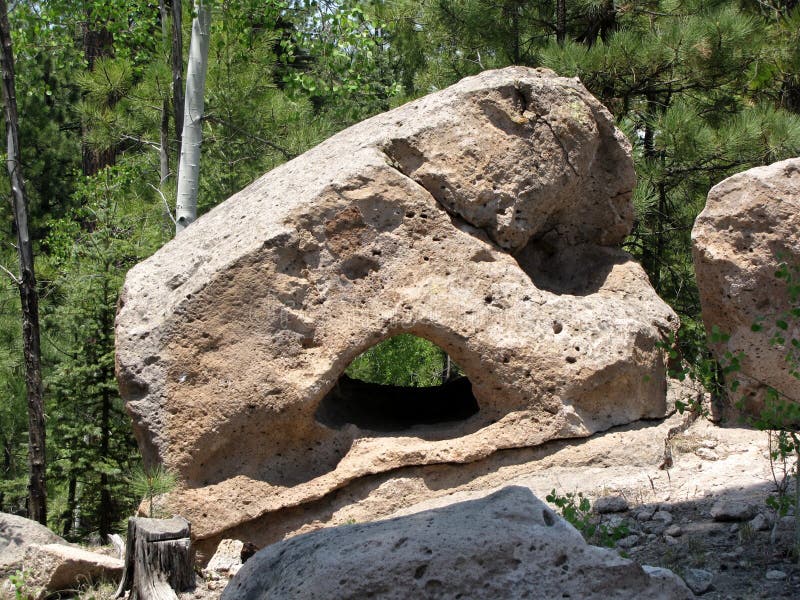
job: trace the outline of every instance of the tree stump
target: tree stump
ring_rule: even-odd
[[[177,600],[177,592],[185,591],[193,587],[194,583],[193,561],[190,537],[190,523],[181,517],[175,517],[171,519],[129,518],[124,573],[115,598],[122,598],[127,590],[131,590],[130,600]]]

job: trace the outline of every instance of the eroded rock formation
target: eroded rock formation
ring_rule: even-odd
[[[658,339],[678,324],[674,313],[655,295],[642,269],[618,248],[631,227],[634,177],[629,144],[608,113],[577,80],[560,78],[548,71],[516,68],[487,72],[348,129],[266,175],[207,214],[127,275],[117,321],[118,378],[146,462],[161,461],[179,475],[180,487],[168,497],[172,507],[190,520],[201,552],[243,530],[260,544],[270,541],[268,523],[291,511],[304,511],[306,524],[326,520],[326,497],[358,480],[410,466],[471,463],[502,449],[534,446],[551,439],[586,436],[618,424],[665,414],[665,379]],[[365,420],[329,397],[350,361],[376,343],[404,331],[427,338],[443,348],[468,375],[475,403],[451,418],[396,423]]]
[[[800,402],[800,381],[791,374],[792,362],[786,360],[787,352],[792,351],[789,340],[800,337],[797,319],[787,314],[791,306],[787,282],[775,276],[779,265],[800,266],[800,157],[739,173],[721,182],[709,192],[706,207],[697,218],[692,232],[693,256],[705,326],[710,334],[714,329],[729,338],[725,341],[716,340],[712,345],[715,355],[726,365],[732,363],[726,352],[742,356],[741,369],[729,375],[729,384],[735,380],[741,383],[730,399],[739,407],[727,407],[731,417],[741,410],[751,415],[758,413],[762,407],[767,386],[775,388],[786,398]],[[776,332],[786,340],[786,344],[772,344],[771,339]],[[780,330],[776,323],[780,320],[787,325],[787,330]],[[753,324],[761,324],[761,330],[753,331]]]

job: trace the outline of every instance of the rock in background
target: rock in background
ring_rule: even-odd
[[[127,275],[117,320],[118,379],[146,463],[162,462],[179,476],[179,488],[168,497],[169,508],[191,520],[199,552],[208,554],[224,536],[269,544],[273,522],[319,523],[329,517],[331,497],[363,479],[409,467],[474,463],[502,449],[532,447],[553,439],[583,437],[616,425],[664,415],[666,386],[659,340],[678,326],[675,314],[656,296],[640,266],[619,248],[632,224],[631,194],[635,181],[629,143],[606,111],[577,80],[558,77],[550,71],[514,67],[488,72],[347,129],[307,153],[274,170],[204,216]],[[469,377],[478,411],[470,416],[414,425],[366,419],[330,397],[348,364],[366,349],[400,332],[425,337],[445,350]]]
[[[43,599],[61,591],[72,594],[80,588],[96,582],[118,582],[123,572],[123,560],[72,546],[54,543],[41,545],[35,544],[28,547],[24,560],[26,585],[31,589],[36,591],[36,599]]]
[[[41,524],[26,518],[6,513],[0,513],[0,578],[13,573],[21,567],[28,547],[33,544],[66,544],[65,540]]]
[[[786,360],[787,346],[772,346],[770,339],[775,331],[775,321],[791,307],[786,283],[775,276],[779,263],[800,266],[800,159],[791,159],[752,169],[727,178],[710,190],[706,206],[696,220],[692,233],[693,255],[705,326],[709,334],[716,328],[730,339],[711,345],[717,358],[727,365],[726,352],[744,355],[740,371],[732,374],[729,382],[738,379],[741,387],[732,394],[734,401],[743,400],[741,408],[748,414],[757,414],[763,406],[765,388],[769,385],[793,401],[800,401],[800,381],[790,374],[790,365]],[[800,337],[799,319],[787,319],[790,330],[781,332],[787,340]],[[763,331],[752,331],[752,324],[762,322]]]

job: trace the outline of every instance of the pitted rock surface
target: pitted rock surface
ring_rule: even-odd
[[[677,325],[677,317],[654,293],[641,267],[619,248],[632,223],[631,192],[635,182],[629,144],[608,113],[577,80],[558,77],[550,71],[515,67],[487,72],[352,127],[266,175],[207,214],[127,275],[117,319],[118,380],[146,462],[160,461],[178,474],[180,484],[166,502],[192,522],[194,536],[211,549],[228,532],[257,532],[262,521],[289,511],[307,511],[307,523],[324,521],[329,494],[363,478],[411,466],[471,463],[503,449],[534,446],[553,439],[586,436],[618,424],[664,415],[666,383],[658,340]],[[345,384],[338,380],[353,359],[373,345],[400,332],[423,336],[443,348],[468,375],[475,404],[442,418],[377,422],[380,412],[367,418],[335,395]]]
[[[548,599],[553,598],[679,600],[695,598],[680,578],[669,570],[643,567],[613,551],[587,545],[579,532],[523,487],[508,487],[488,496],[456,503],[389,520],[326,529],[280,542],[257,553],[236,575],[222,594],[222,600],[379,598],[384,599],[431,598],[469,598],[474,600],[504,598]]]
[[[730,376],[741,383],[733,394],[738,407],[727,407],[734,414],[743,411],[754,415],[762,409],[766,387],[773,387],[786,397],[800,403],[800,381],[791,374],[791,362],[786,360],[789,340],[800,336],[796,318],[784,316],[792,307],[786,282],[775,275],[780,263],[800,267],[800,157],[741,172],[721,182],[710,190],[706,206],[697,219],[692,231],[693,257],[706,329],[711,332],[716,328],[729,339],[712,343],[712,348],[721,362],[730,363],[724,354],[742,355],[741,369]],[[787,345],[773,345],[770,340],[776,332],[787,340]],[[792,326],[791,330],[781,331],[775,325],[779,319]],[[752,325],[758,322],[764,328],[760,331],[753,331]]]

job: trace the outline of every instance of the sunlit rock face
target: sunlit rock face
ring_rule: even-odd
[[[665,377],[657,342],[677,325],[677,317],[654,293],[643,270],[619,247],[632,225],[631,193],[635,182],[629,144],[608,113],[577,80],[558,77],[550,71],[516,67],[484,73],[352,127],[266,175],[207,214],[127,275],[117,320],[118,379],[146,462],[161,461],[178,474],[180,484],[167,501],[190,521],[201,550],[226,536],[266,543],[287,534],[284,523],[313,528],[330,519],[329,499],[364,478],[413,466],[447,464],[468,466],[500,450],[537,445],[552,439],[584,436],[633,420],[665,414]],[[472,385],[440,391],[433,417],[404,410],[400,419],[340,394],[344,369],[361,352],[397,333],[412,333],[438,344],[462,368]],[[448,394],[460,398],[448,413]],[[404,504],[399,492],[392,509]]]
[[[765,393],[769,386],[776,389],[784,400],[800,401],[800,381],[792,373],[800,359],[800,352],[791,346],[791,338],[800,339],[800,320],[788,312],[797,304],[791,302],[788,282],[775,274],[784,263],[796,285],[800,263],[800,157],[748,170],[728,178],[710,190],[705,208],[697,218],[692,231],[693,256],[705,326],[710,334],[715,331],[720,335],[712,335],[712,349],[723,364],[730,364],[729,356],[740,356],[740,368],[728,376],[729,387],[738,380],[738,387],[731,391],[730,405],[722,407],[724,417],[733,417],[743,412],[751,416],[757,415],[764,406]],[[785,343],[771,343],[776,333]],[[789,352],[794,352],[794,359],[786,360]],[[778,320],[787,326],[784,330]]]

